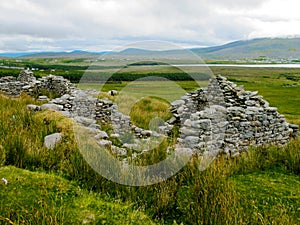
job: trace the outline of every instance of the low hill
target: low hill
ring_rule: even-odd
[[[130,49],[123,51],[119,53],[114,53],[117,55],[127,56],[131,58],[135,57],[138,58],[144,58],[147,56],[150,58],[165,58],[174,59],[179,58],[188,61],[189,58],[187,50],[189,50],[204,59],[211,60],[209,59],[226,60],[233,60],[270,59],[300,59],[300,38],[262,38],[258,39],[246,40],[237,41],[218,46],[209,47],[203,48],[196,48],[184,50],[178,49],[174,50],[162,51],[150,51],[144,50]]]

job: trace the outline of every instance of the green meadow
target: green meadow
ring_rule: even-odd
[[[292,140],[286,147],[272,146],[251,149],[237,158],[231,159],[218,157],[207,170],[200,172],[198,168],[200,159],[194,158],[175,175],[167,180],[155,185],[140,187],[132,187],[116,184],[97,174],[85,161],[75,141],[72,122],[58,113],[46,111],[32,113],[27,110],[26,104],[41,104],[26,95],[12,99],[0,94],[0,178],[5,177],[8,181],[7,185],[0,183],[0,224],[168,224],[172,225],[181,224],[300,224],[300,139]],[[177,99],[186,92],[207,85],[207,80],[194,81],[190,80],[172,81],[142,80],[134,82],[122,80],[105,84],[80,83],[79,87],[87,89],[97,89],[102,91],[117,90],[121,92],[120,96],[109,97],[114,101],[124,104],[125,111],[127,102],[134,103],[129,113],[135,124],[146,127],[152,117],[158,115],[165,120],[170,117],[168,110],[170,100]],[[289,122],[300,124],[300,85],[300,69],[274,69],[211,67],[213,74],[221,74],[239,85],[244,85],[246,90],[258,91],[273,106],[278,107],[279,112],[285,115]],[[61,131],[64,139],[52,150],[47,150],[43,145],[44,136]],[[173,141],[167,139],[147,162],[149,163],[161,158],[165,147]],[[162,73],[171,73],[171,71],[156,71],[156,75]],[[190,72],[196,72],[196,68],[190,68]],[[105,93],[100,97],[108,97]],[[109,131],[109,125],[105,128]],[[142,159],[144,164],[146,159]]]

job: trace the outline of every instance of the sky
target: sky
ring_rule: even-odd
[[[243,40],[262,37],[300,37],[300,0],[294,0],[183,0],[62,0],[0,0],[0,52],[54,51],[69,51],[77,49],[92,51],[101,51],[112,50],[117,47],[144,40],[156,40],[174,43],[183,47],[214,46],[237,40]]]

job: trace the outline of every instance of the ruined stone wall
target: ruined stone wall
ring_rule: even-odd
[[[172,118],[159,128],[159,132],[142,129],[133,125],[130,121],[130,117],[119,112],[117,105],[107,99],[98,99],[99,92],[91,90],[89,91],[77,89],[67,80],[61,77],[49,76],[36,80],[31,72],[23,71],[17,79],[13,77],[5,77],[0,79],[0,90],[10,95],[19,95],[22,91],[34,96],[44,90],[52,91],[61,96],[41,106],[29,106],[31,110],[49,109],[59,111],[64,115],[90,128],[104,139],[100,141],[98,145],[109,146],[117,154],[124,155],[128,148],[142,154],[150,149],[145,147],[156,138],[159,139],[170,132],[175,125],[180,127],[180,135],[175,149],[184,149],[184,151],[202,155],[208,153],[214,156],[221,153],[231,156],[237,156],[241,152],[246,150],[251,146],[259,146],[271,144],[286,145],[290,139],[298,134],[298,126],[287,123],[285,117],[279,113],[275,107],[270,107],[268,102],[263,99],[257,92],[245,91],[243,87],[237,85],[221,76],[211,79],[210,83],[207,88],[202,88],[187,94],[180,99],[171,103]],[[111,124],[113,129],[110,138],[118,138],[124,143],[122,147],[111,146],[108,135],[101,132],[97,121]]]
[[[173,125],[177,124],[181,126],[180,131],[179,145],[183,148],[190,148],[195,152],[203,153],[204,151],[211,150],[222,149],[223,153],[233,156],[237,155],[242,151],[247,150],[250,145],[259,146],[271,144],[276,144],[285,145],[291,137],[295,136],[298,132],[298,126],[287,123],[284,116],[279,113],[275,107],[270,107],[268,102],[255,92],[245,91],[243,86],[238,86],[220,75],[211,80],[210,84],[207,88],[199,89],[182,97],[182,99],[174,102],[171,110],[174,114],[174,118],[169,123]]]
[[[0,78],[0,90],[8,95],[17,96],[21,94],[22,92],[34,96],[41,94],[42,91],[52,92],[60,96],[67,93],[70,93],[74,86],[66,79],[60,76],[55,76],[51,75],[43,77],[37,80],[34,76],[32,72],[27,70],[23,70],[17,78],[13,77],[4,77]]]
[[[81,116],[91,118],[104,123],[111,123],[114,129],[113,137],[120,137],[129,132],[137,138],[148,138],[152,136],[158,137],[162,135],[167,135],[175,125],[180,127],[180,135],[177,146],[175,148],[187,150],[197,154],[203,154],[209,152],[215,155],[221,152],[230,156],[236,156],[241,152],[246,150],[251,146],[261,146],[271,144],[278,144],[283,145],[287,144],[290,138],[296,136],[299,126],[287,123],[284,116],[277,112],[277,108],[269,106],[268,102],[264,100],[262,96],[257,95],[257,92],[245,91],[242,86],[238,86],[221,76],[211,79],[208,88],[202,88],[190,93],[188,93],[179,100],[172,102],[171,112],[175,116],[163,125],[159,127],[160,133],[142,129],[131,124],[130,117],[118,112],[118,107],[112,102],[106,99],[99,99],[95,96],[98,92],[77,90],[60,98],[52,100],[50,104],[59,105],[62,112],[70,117]],[[133,143],[139,143],[135,139]],[[127,147],[129,143],[124,143]]]
[[[66,116],[71,118],[78,117],[83,117],[93,119],[102,123],[109,123],[118,134],[121,135],[130,132],[136,136],[141,137],[145,137],[150,136],[150,132],[132,125],[131,121],[129,116],[123,114],[118,111],[118,106],[111,101],[107,99],[101,99],[97,98],[99,91],[74,89],[70,94],[66,94],[58,98],[52,100],[48,103],[43,105],[42,108],[52,109],[53,110],[62,112]]]

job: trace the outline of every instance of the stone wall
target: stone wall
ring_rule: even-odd
[[[283,145],[287,144],[290,138],[296,136],[298,132],[298,126],[286,122],[285,117],[277,112],[277,108],[269,106],[268,102],[264,100],[262,96],[257,95],[257,92],[245,91],[242,86],[238,86],[221,76],[211,79],[209,86],[187,94],[180,99],[172,103],[171,113],[175,116],[159,128],[162,133],[158,133],[148,130],[144,130],[131,124],[130,117],[118,112],[118,106],[107,99],[98,99],[96,96],[98,92],[80,90],[76,89],[71,93],[51,101],[52,108],[58,108],[54,106],[59,104],[61,112],[70,117],[80,116],[90,118],[103,123],[108,123],[112,125],[114,131],[112,136],[121,139],[126,147],[135,148],[140,144],[140,139],[145,139],[153,137],[160,137],[169,133],[174,126],[180,126],[180,135],[176,148],[191,151],[197,154],[201,154],[209,152],[214,155],[221,152],[230,156],[236,156],[241,152],[246,150],[251,146],[259,146],[271,144],[278,144]],[[122,139],[122,135],[127,135],[132,134],[134,138],[128,143]]]
[[[102,123],[107,123],[111,125],[114,130],[119,134],[117,135],[123,135],[128,132],[133,134],[134,136],[143,138],[151,136],[152,132],[134,126],[130,120],[130,117],[119,112],[118,110],[118,106],[111,101],[105,98],[101,99],[97,98],[99,91],[87,90],[73,89],[73,91],[58,98],[52,100],[48,103],[43,105],[42,108],[46,108],[62,112],[66,116],[72,118],[79,116],[82,117],[93,119]]]
[[[180,99],[171,103],[172,118],[159,128],[159,132],[142,129],[133,125],[130,121],[130,117],[119,112],[117,105],[107,99],[98,99],[99,91],[77,89],[67,80],[61,77],[49,76],[36,80],[31,72],[23,71],[17,79],[13,77],[5,77],[0,79],[0,89],[9,95],[19,95],[22,91],[32,95],[40,94],[42,90],[52,91],[61,96],[48,102],[40,107],[31,105],[28,108],[34,111],[45,109],[55,110],[89,128],[96,134],[100,146],[105,146],[118,155],[124,156],[128,149],[135,154],[142,154],[149,151],[150,142],[154,144],[169,134],[174,126],[180,126],[180,135],[175,149],[184,149],[184,151],[202,155],[206,153],[214,155],[221,153],[231,156],[237,156],[241,152],[246,150],[251,146],[259,146],[271,144],[286,145],[290,139],[298,135],[298,126],[287,123],[284,116],[279,113],[275,107],[270,107],[268,102],[263,99],[257,92],[245,91],[243,86],[238,86],[221,76],[211,79],[210,83],[207,88],[202,88],[187,94]],[[110,124],[114,130],[109,135],[102,131],[97,121]],[[120,147],[112,146],[111,138],[118,138],[124,144]]]
[[[11,77],[4,77],[0,78],[0,90],[8,95],[14,96],[18,96],[23,92],[28,94],[34,96],[38,95],[42,93],[42,91],[52,92],[60,96],[67,93],[70,93],[74,86],[66,79],[60,76],[55,76],[51,75],[43,77],[39,79],[36,79],[31,71],[25,70],[20,73],[19,78]]]
[[[286,145],[290,138],[296,136],[298,132],[298,126],[286,122],[285,117],[277,112],[277,108],[269,106],[268,102],[255,92],[245,91],[243,86],[238,86],[220,75],[215,78],[211,80],[210,84],[207,88],[199,89],[182,97],[181,99],[172,103],[172,110],[174,117],[170,123],[172,125],[180,125],[180,131],[179,146],[183,148],[191,148],[193,152],[202,153],[207,150],[214,151],[221,148],[223,153],[232,156],[238,155],[242,151],[247,150],[250,145],[259,146],[271,144]]]

